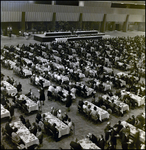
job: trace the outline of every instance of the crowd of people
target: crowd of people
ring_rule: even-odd
[[[75,90],[75,96],[81,97],[82,101],[78,101],[78,108],[80,112],[86,111],[87,117],[93,120],[99,120],[99,115],[96,110],[96,106],[91,112],[90,105],[87,106],[83,99],[89,97],[93,98],[93,103],[104,109],[103,105],[109,110],[123,116],[119,107],[114,105],[113,102],[108,103],[100,97],[96,98],[98,101],[95,100],[96,93],[108,94],[109,96],[118,95],[121,101],[122,99],[119,91],[113,92],[112,88],[123,88],[140,96],[145,96],[145,90],[140,89],[146,85],[139,82],[144,73],[142,70],[145,69],[145,58],[142,56],[145,52],[145,47],[143,46],[145,42],[145,36],[135,36],[134,38],[130,37],[120,37],[108,39],[70,41],[57,43],[52,41],[50,45],[42,44],[29,44],[28,46],[24,44],[20,47],[19,45],[10,47],[6,46],[2,49],[2,57],[3,55],[2,65],[8,59],[15,61],[17,66],[26,68],[32,71],[32,75],[41,76],[50,81],[51,83],[48,88],[47,92],[48,100],[64,101],[65,97],[65,106],[67,107],[67,111],[71,111],[70,108],[73,102],[73,87]],[[58,130],[55,128],[56,124],[51,125],[42,118],[46,117],[41,115],[43,105],[45,105],[45,89],[43,86],[43,81],[40,79],[39,90],[39,97],[35,96],[30,89],[26,95],[33,100],[38,103],[39,109],[36,118],[36,122],[31,123],[22,116],[20,116],[20,119],[30,131],[32,133],[37,136],[41,144],[43,140],[43,133],[44,129],[52,132],[55,139],[58,137]],[[120,123],[112,127],[109,122],[105,130],[105,140],[101,134],[102,137],[96,141],[99,147],[104,148],[104,139],[110,149],[116,149],[116,140],[120,135],[122,147],[125,150],[129,141],[129,133],[121,134],[123,131],[128,129],[123,128]],[[50,112],[71,128],[73,123],[66,113],[63,115],[60,109],[56,110],[53,106]],[[138,128],[144,129],[145,123],[141,121],[141,117],[132,117],[126,121],[134,125]],[[123,69],[118,64],[121,63],[124,65],[124,70],[128,71],[130,76],[126,77],[119,77],[114,73],[114,68]],[[17,98],[19,98],[21,92],[23,92],[21,83],[13,80],[8,75],[6,81],[16,87],[18,92]],[[3,94],[3,98],[4,106],[9,110],[12,117],[14,114],[14,107],[7,105],[6,94]],[[128,97],[124,97],[123,101],[131,107],[136,107],[135,102]],[[31,60],[33,63],[28,64],[23,60],[23,57]],[[126,82],[126,86],[121,86],[121,82],[122,80]],[[63,90],[64,88],[67,92],[66,96],[63,95]],[[110,88],[106,90],[105,85],[106,83]],[[92,138],[91,133],[87,137]],[[0,77],[4,80],[4,75]],[[55,92],[56,88],[59,92]],[[129,99],[128,103],[125,99]],[[139,143],[135,146],[139,147]],[[25,108],[25,99],[24,102],[24,106]],[[59,85],[59,91],[57,88]],[[92,92],[89,93],[90,89]],[[8,53],[5,49],[9,51]]]

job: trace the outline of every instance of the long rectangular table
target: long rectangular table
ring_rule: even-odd
[[[6,81],[1,81],[1,85],[2,85],[6,86],[6,90],[7,94],[11,96],[15,96],[17,93],[17,89],[12,85]],[[2,92],[3,91],[3,87],[1,87]]]
[[[138,106],[144,105],[145,103],[145,96],[143,97],[141,97],[130,92],[123,90],[121,90],[121,97],[123,100],[124,95],[129,95],[132,99],[138,103]]]
[[[98,149],[102,149],[100,148],[95,144],[87,138],[85,138],[83,139],[78,141],[78,142],[81,146],[83,149],[95,149],[93,150]]]
[[[120,107],[122,112],[127,111],[129,111],[129,105],[122,102],[117,99],[119,99],[118,96],[113,96],[111,97],[107,95],[103,95],[102,98],[105,100],[107,100],[107,96],[109,99],[108,100],[111,104],[112,102],[112,98],[114,100],[114,104],[115,104]]]
[[[23,67],[22,70],[23,71],[25,78],[27,76],[31,76],[32,75],[32,71],[27,69]],[[20,71],[20,67],[14,66],[13,69],[14,72],[19,73]]]
[[[2,104],[1,103],[1,119],[6,117],[10,117],[10,113],[7,109],[6,110]]]
[[[66,135],[70,133],[70,130],[68,126],[59,119],[53,115],[49,112],[45,113],[44,113],[46,117],[45,116],[45,120],[47,120],[52,126],[55,122],[56,123],[58,131],[59,131],[58,138],[63,137],[61,136]]]
[[[40,80],[44,81],[43,82],[43,87],[48,87],[50,85],[50,81],[46,79],[41,76],[37,77],[36,75],[35,80],[35,84],[38,85]]]
[[[24,142],[25,146],[26,149],[31,146],[35,144],[39,145],[39,141],[37,137],[32,133],[30,133],[30,132],[26,126],[20,121],[15,122],[11,123],[10,122],[10,126],[13,128],[17,128],[18,130],[16,133],[19,135],[20,139]]]
[[[26,100],[26,104],[25,104],[27,107],[29,113],[33,111],[39,110],[38,109],[38,104],[32,100],[28,98],[28,97],[23,94],[22,93],[18,99],[17,98],[16,96],[17,101],[18,100],[22,101],[20,100]]]
[[[127,121],[122,121],[121,123],[124,127],[129,126],[130,128],[130,135],[133,136],[135,135],[136,131],[136,127],[131,124],[126,122]],[[139,129],[138,129],[140,132],[140,140],[143,144],[145,141],[145,132],[143,130]]]
[[[86,103],[87,102],[87,105],[91,105],[91,108],[89,109],[94,110],[94,106],[95,107],[97,108],[96,112],[97,111],[99,115],[99,120],[102,121],[104,119],[108,119],[110,115],[106,110],[104,110],[101,108],[88,101],[84,101]]]

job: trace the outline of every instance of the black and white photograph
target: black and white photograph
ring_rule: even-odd
[[[145,94],[145,1],[109,1],[87,0],[83,1],[75,0],[24,1],[7,1],[2,0],[1,5],[1,96],[1,149],[56,149],[61,150],[68,149],[72,150],[89,149],[93,149],[110,150],[145,149]]]

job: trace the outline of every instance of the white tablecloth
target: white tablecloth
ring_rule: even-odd
[[[129,105],[122,102],[118,100],[118,96],[113,96],[111,97],[107,95],[104,95],[101,97],[105,100],[107,100],[107,97],[109,97],[109,100],[108,100],[111,104],[112,100],[111,102],[112,98],[114,100],[114,104],[118,105],[119,106],[120,106],[122,112],[127,111],[129,111]]]
[[[23,97],[25,101],[26,99],[26,104],[25,105],[27,106],[29,114],[32,110],[33,111],[38,110],[38,104],[33,101],[23,94],[21,94],[19,98],[18,99],[18,100],[22,100]]]
[[[105,69],[108,73],[112,73],[113,70],[110,68],[104,66],[104,71]]]
[[[8,95],[15,96],[17,93],[17,89],[9,83],[6,81],[1,81],[1,84],[3,84],[7,87],[6,88]]]
[[[38,85],[39,85],[39,81],[41,80],[45,81],[43,83],[43,87],[48,87],[50,85],[50,81],[46,79],[41,76],[37,77],[36,75],[35,80],[35,84]]]
[[[104,118],[105,119],[109,118],[110,114],[106,111],[99,107],[90,102],[89,101],[85,101],[85,104],[87,102],[88,104],[86,105],[91,105],[91,108],[89,109],[94,110],[94,106],[95,107],[97,108],[96,112],[97,111],[99,115],[99,119],[101,122]]]
[[[103,84],[104,88],[105,91],[110,90],[111,90],[111,85],[107,83],[104,82]]]
[[[139,96],[124,90],[122,90],[121,93],[121,97],[123,100],[124,95],[128,95],[134,100],[138,103],[138,106],[144,105],[145,103],[145,97],[141,97]]]
[[[5,65],[8,65],[9,62],[10,66],[10,69],[13,69],[16,64],[14,61],[9,60],[5,60]]]
[[[137,95],[130,93],[130,97],[135,100],[138,104],[138,106],[144,105],[145,103],[145,97],[141,97]]]
[[[24,76],[31,76],[32,75],[32,71],[27,69],[23,67],[22,70],[24,74]],[[13,68],[13,70],[17,73],[21,72],[20,71],[20,67],[17,67],[16,64]]]
[[[87,93],[86,91],[87,96],[89,96],[93,93],[96,93],[93,88],[90,88],[86,86]]]
[[[48,62],[48,60],[41,57],[42,56],[37,56],[39,57],[36,57],[40,62],[45,63],[43,62]]]
[[[57,126],[57,128],[59,132],[58,138],[59,138],[64,135],[66,135],[70,133],[70,131],[69,127],[56,117],[49,112],[43,114],[47,115],[46,116],[45,119],[49,121],[48,122],[52,124],[52,126],[55,122]]]
[[[14,122],[14,127],[18,129],[18,131],[16,132],[24,143],[26,148],[27,148],[35,144],[39,145],[39,140],[38,139],[34,134],[30,133],[30,132],[26,126],[20,121],[16,121],[18,122]],[[10,125],[11,126],[12,126],[11,122]]]
[[[23,58],[23,60],[28,64],[26,65],[30,64],[32,64],[34,63],[30,60],[26,58]]]
[[[10,112],[6,109],[4,108],[2,104],[1,105],[1,118],[10,117]]]
[[[122,121],[121,123],[124,127],[129,126],[130,128],[130,135],[134,136],[136,132],[136,127],[131,124],[127,123],[126,121]],[[144,143],[145,141],[145,132],[143,130],[139,129],[138,129],[140,132],[140,141]]]
[[[83,149],[102,149],[100,148],[87,138],[85,138],[83,139],[78,141],[79,145],[80,144]]]

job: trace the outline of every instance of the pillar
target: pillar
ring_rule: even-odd
[[[104,14],[103,19],[102,23],[101,21],[101,26],[100,30],[101,32],[105,32],[106,22],[106,18],[107,14]]]
[[[125,22],[123,24],[123,32],[127,32],[128,26],[129,15],[127,15],[126,18]]]
[[[112,25],[114,25],[112,27],[113,32],[114,31],[116,27],[116,23],[114,21]]]
[[[78,24],[78,28],[82,30],[82,22],[83,14],[81,13],[80,12]]]
[[[25,12],[22,12],[21,25],[21,30],[24,31],[25,31]]]
[[[56,20],[56,13],[54,11],[53,15],[52,20],[51,30],[54,31],[55,30]]]

